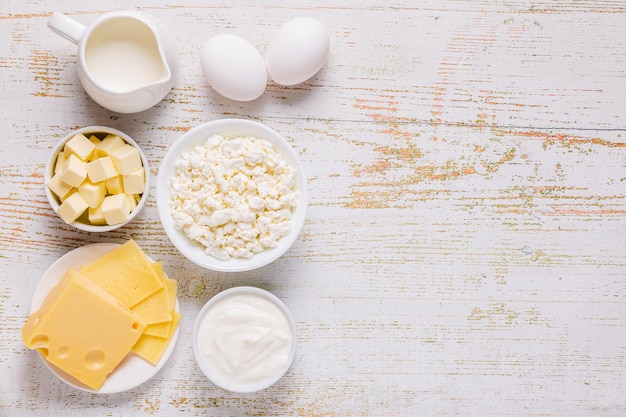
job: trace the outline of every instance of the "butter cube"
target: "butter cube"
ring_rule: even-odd
[[[67,159],[64,152],[60,152],[57,156],[54,168],[54,172],[55,174],[61,171],[61,170],[65,163]]]
[[[86,167],[87,164],[72,152],[69,156],[60,173],[60,180],[64,182],[64,183],[73,187],[79,187],[87,176]]]
[[[101,205],[97,206],[97,207],[88,209],[88,216],[89,222],[93,225],[105,225],[106,221],[103,214],[102,213],[102,209]]]
[[[86,171],[88,176],[90,180],[94,183],[105,181],[119,174],[116,169],[112,159],[110,156],[105,156],[94,160],[87,163],[86,167]]]
[[[79,193],[75,192],[62,203],[57,210],[57,212],[64,221],[69,224],[73,223],[89,206],[85,200]]]
[[[128,175],[142,167],[142,161],[138,151],[133,145],[125,144],[110,151],[110,155],[120,175]]]
[[[122,176],[118,175],[116,175],[116,176],[109,179],[105,182],[107,193],[110,194],[119,194],[124,193],[123,183],[122,178]]]
[[[117,194],[111,195],[105,197],[101,205],[102,213],[107,224],[110,225],[121,223],[127,221],[130,214],[130,205],[125,194]]]
[[[96,147],[97,150],[97,146],[100,144],[101,140],[96,136],[94,135],[92,135],[88,138]],[[96,153],[94,149],[94,154]]]
[[[145,177],[144,168],[140,167],[139,169],[129,174],[122,176],[124,192],[128,194],[143,194],[145,187]]]
[[[63,197],[62,197],[59,199],[61,203],[68,199],[70,197],[75,193],[76,193],[78,189],[74,187],[72,187],[69,193]]]
[[[96,145],[92,143],[89,139],[82,134],[77,134],[66,143],[64,147],[65,156],[69,157],[72,153],[81,159],[81,160],[85,161],[91,157],[95,150]]]
[[[138,201],[135,196],[136,195],[130,194],[125,194],[129,202],[130,209],[131,213],[138,205]]]
[[[110,155],[110,152],[114,149],[127,143],[118,135],[109,134],[97,145],[96,150],[96,154],[101,157]]]
[[[80,186],[78,189],[78,193],[84,198],[87,203],[89,208],[94,208],[100,205],[104,198],[106,194],[106,188],[104,182],[94,183],[87,178]]]
[[[47,187],[60,199],[62,199],[68,195],[72,191],[73,187],[61,181],[61,174],[57,173],[50,178],[46,183]]]

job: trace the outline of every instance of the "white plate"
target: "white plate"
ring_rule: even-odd
[[[161,359],[156,366],[133,354],[129,354],[108,377],[99,390],[93,390],[80,382],[73,377],[51,364],[40,355],[42,362],[59,378],[66,383],[76,388],[93,393],[102,394],[116,393],[132,389],[142,384],[150,379],[162,368],[169,358],[176,344],[178,336],[178,329],[177,329]],[[37,285],[31,304],[30,314],[39,309],[48,293],[60,280],[69,268],[78,268],[95,260],[106,253],[121,245],[114,243],[96,243],[77,248],[65,254],[50,266]],[[179,304],[177,299],[175,310],[179,311]]]

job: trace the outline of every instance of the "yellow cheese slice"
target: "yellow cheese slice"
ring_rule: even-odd
[[[172,320],[163,322],[151,324],[147,325],[143,333],[145,335],[156,336],[154,337],[168,338],[172,324]]]
[[[131,309],[147,325],[171,320],[171,313],[169,295],[166,287],[163,287],[153,294],[133,307]]]
[[[175,311],[172,318],[172,324],[167,338],[143,334],[132,348],[132,352],[133,352],[155,366],[159,361],[166,350],[177,328],[181,318],[181,314]]]
[[[22,328],[22,340],[29,349],[38,349],[46,360],[94,390],[100,388],[108,376],[129,352],[139,339],[146,326],[129,309],[109,293],[75,270],[69,270],[47,296],[39,310],[32,314]]]
[[[147,298],[131,308],[141,319],[145,323],[148,325],[156,323],[167,322],[171,321],[176,301],[176,281],[168,279],[165,273],[161,262],[155,262],[151,265],[162,283],[163,287]],[[173,285],[170,281],[174,281]]]
[[[80,272],[95,283],[102,287],[128,307],[132,307],[164,287],[163,282],[155,272],[151,261],[133,239],[112,250],[92,263],[81,268]]]

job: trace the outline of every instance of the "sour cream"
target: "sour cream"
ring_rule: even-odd
[[[219,386],[235,392],[250,392],[265,388],[280,379],[289,367],[293,359],[295,351],[295,327],[287,309],[276,297],[266,291],[252,287],[236,287],[218,294],[205,305],[198,316],[194,331],[194,352],[200,367],[207,377]]]

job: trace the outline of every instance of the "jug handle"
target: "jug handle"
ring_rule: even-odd
[[[87,28],[86,26],[63,14],[54,12],[47,22],[47,26],[54,32],[77,45],[82,38]]]

